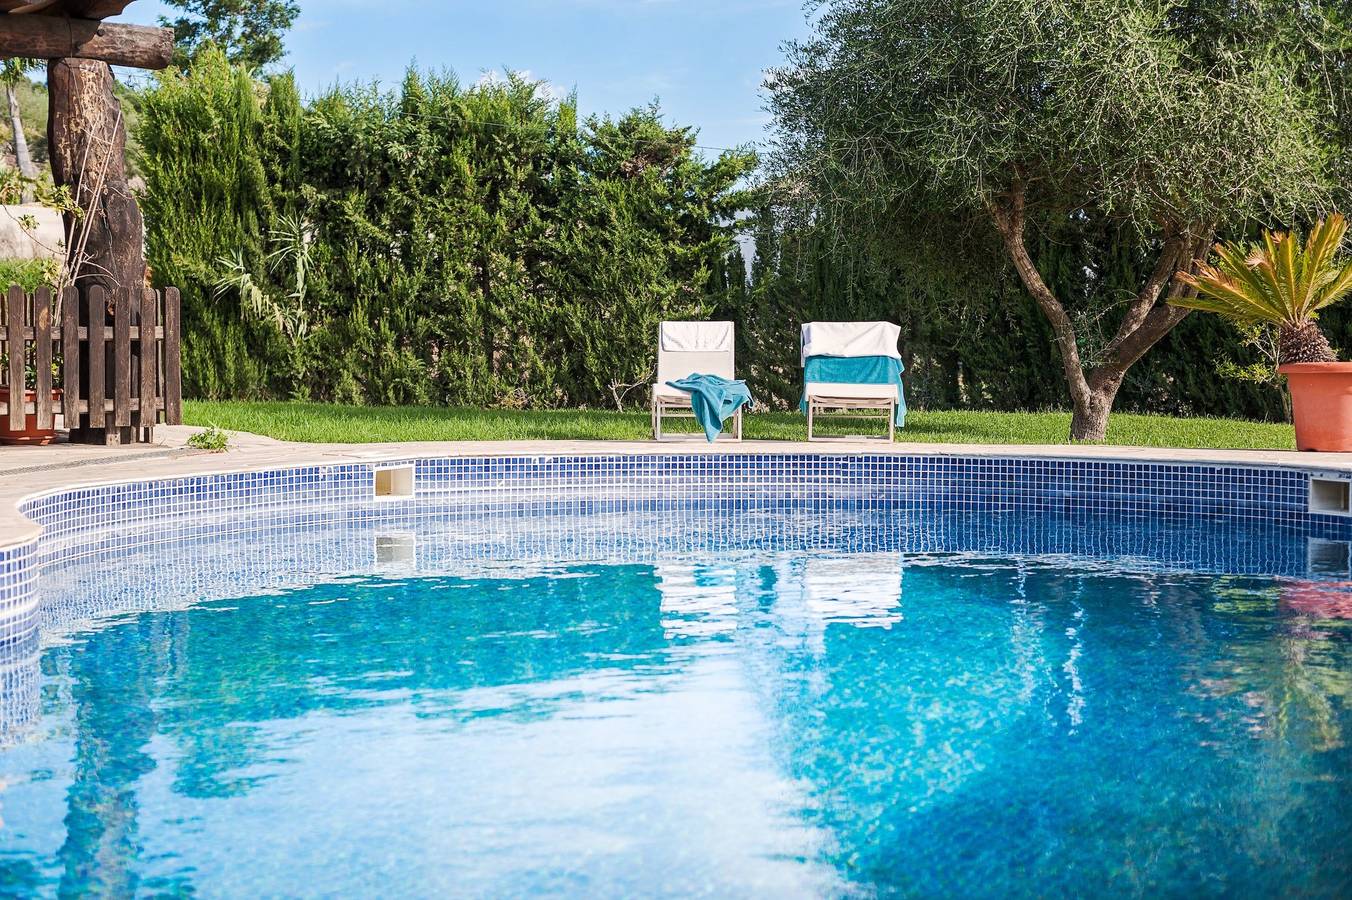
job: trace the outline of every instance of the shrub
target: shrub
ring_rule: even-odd
[[[650,379],[658,321],[710,313],[714,275],[733,246],[733,222],[745,199],[737,186],[755,161],[751,154],[730,152],[710,161],[697,154],[691,129],[667,126],[654,106],[579,122],[573,99],[557,99],[535,82],[513,75],[463,88],[454,78],[410,72],[397,92],[342,86],[303,106],[288,76],[257,84],[215,52],[204,51],[186,74],[164,76],[143,105],[149,255],[158,281],[183,288],[186,388],[193,396],[286,396],[392,404],[421,402],[530,407],[618,405],[627,386]]]

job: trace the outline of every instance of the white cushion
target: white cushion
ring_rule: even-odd
[[[808,358],[814,356],[824,356],[853,358],[875,356],[884,356],[901,360],[899,349],[900,327],[889,322],[810,322],[801,327],[801,364],[805,365]]]
[[[660,328],[660,345],[662,350],[668,352],[713,352],[724,353],[733,350],[733,322],[678,321],[676,322],[662,322]]]
[[[898,386],[894,384],[865,384],[843,383],[811,382],[804,387],[808,398],[849,399],[898,399]]]

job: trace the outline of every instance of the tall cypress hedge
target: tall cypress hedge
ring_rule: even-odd
[[[637,398],[631,387],[651,381],[656,325],[663,318],[700,317],[712,310],[713,284],[734,244],[731,223],[744,202],[737,186],[755,163],[749,153],[727,153],[710,162],[697,155],[691,130],[664,125],[655,107],[580,121],[573,99],[555,99],[534,82],[514,76],[463,87],[452,77],[411,71],[394,93],[367,86],[337,88],[303,105],[289,76],[258,84],[215,52],[206,52],[188,72],[164,77],[147,99],[143,137],[149,247],[156,279],[184,289],[186,386],[197,396],[286,396],[374,403],[437,403],[532,407],[613,406]],[[244,289],[218,286],[233,257],[271,310],[305,311],[284,328],[257,312]],[[303,303],[294,254],[280,235],[299,225],[304,234]]]
[[[142,151],[139,164],[147,185],[141,200],[147,224],[147,260],[157,284],[179,286],[183,297],[185,391],[200,397],[258,397],[270,394],[274,381],[273,360],[277,352],[275,336],[263,325],[244,320],[237,309],[216,301],[210,288],[220,258],[237,251],[253,259],[264,253],[264,235],[275,213],[274,182],[266,165],[271,153],[265,141],[269,130],[258,86],[243,70],[231,66],[218,51],[206,51],[190,76],[167,76],[145,96],[139,134]]]

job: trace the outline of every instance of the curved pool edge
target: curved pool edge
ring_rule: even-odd
[[[341,503],[369,502],[374,470],[397,462],[454,476],[468,467],[513,464],[514,478],[566,462],[581,473],[580,461],[614,460],[613,466],[684,464],[692,485],[715,476],[728,463],[710,464],[708,456],[726,457],[745,470],[765,462],[766,472],[791,462],[821,475],[821,459],[861,463],[845,480],[870,485],[873,472],[907,466],[910,482],[927,486],[930,477],[952,494],[969,467],[988,480],[993,472],[1010,483],[1013,496],[1043,496],[1023,487],[1029,477],[1065,489],[1056,491],[1058,503],[1074,505],[1109,481],[1130,481],[1130,490],[1111,490],[1114,505],[1105,512],[1137,512],[1159,502],[1158,492],[1170,493],[1178,476],[1197,482],[1181,493],[1182,513],[1204,508],[1206,514],[1226,514],[1227,504],[1244,503],[1244,517],[1262,517],[1272,496],[1281,498],[1271,515],[1289,517],[1298,513],[1292,506],[1312,476],[1352,477],[1352,455],[1282,451],[1221,451],[1108,446],[966,445],[862,442],[746,442],[740,443],[563,441],[390,443],[353,445],[292,444],[250,435],[236,435],[236,448],[223,454],[206,452],[119,461],[114,449],[105,463],[0,474],[0,642],[26,636],[36,605],[37,574],[48,557],[42,539],[55,530],[98,534],[98,521],[84,528],[71,526],[93,502],[112,508],[122,526],[156,524],[152,503],[176,487],[210,508],[210,491],[225,492],[235,514],[276,508],[277,496],[290,497],[288,479],[307,488],[341,473]],[[180,446],[196,428],[170,429],[167,444]],[[457,492],[481,492],[498,485],[480,481],[462,484]],[[261,487],[269,489],[274,502],[245,502]],[[178,507],[158,517],[160,525],[192,512]],[[322,492],[305,500],[315,506],[336,501]],[[822,489],[832,491],[840,480],[834,473]],[[572,483],[547,481],[535,487],[565,487]],[[722,486],[734,490],[742,485],[736,477]],[[1245,490],[1247,484],[1265,485],[1259,493]]]

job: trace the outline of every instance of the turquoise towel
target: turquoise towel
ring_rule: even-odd
[[[896,384],[898,388],[898,401],[895,417],[896,427],[904,427],[906,411],[901,373],[905,370],[900,360],[889,356],[846,357],[812,356],[807,359],[804,368],[804,383]],[[800,402],[800,411],[807,412],[806,389]]]
[[[702,427],[709,442],[713,442],[721,432],[723,423],[741,407],[751,402],[751,395],[744,381],[727,379],[712,375],[695,374],[685,378],[666,382],[671,386],[690,393],[695,418]]]

